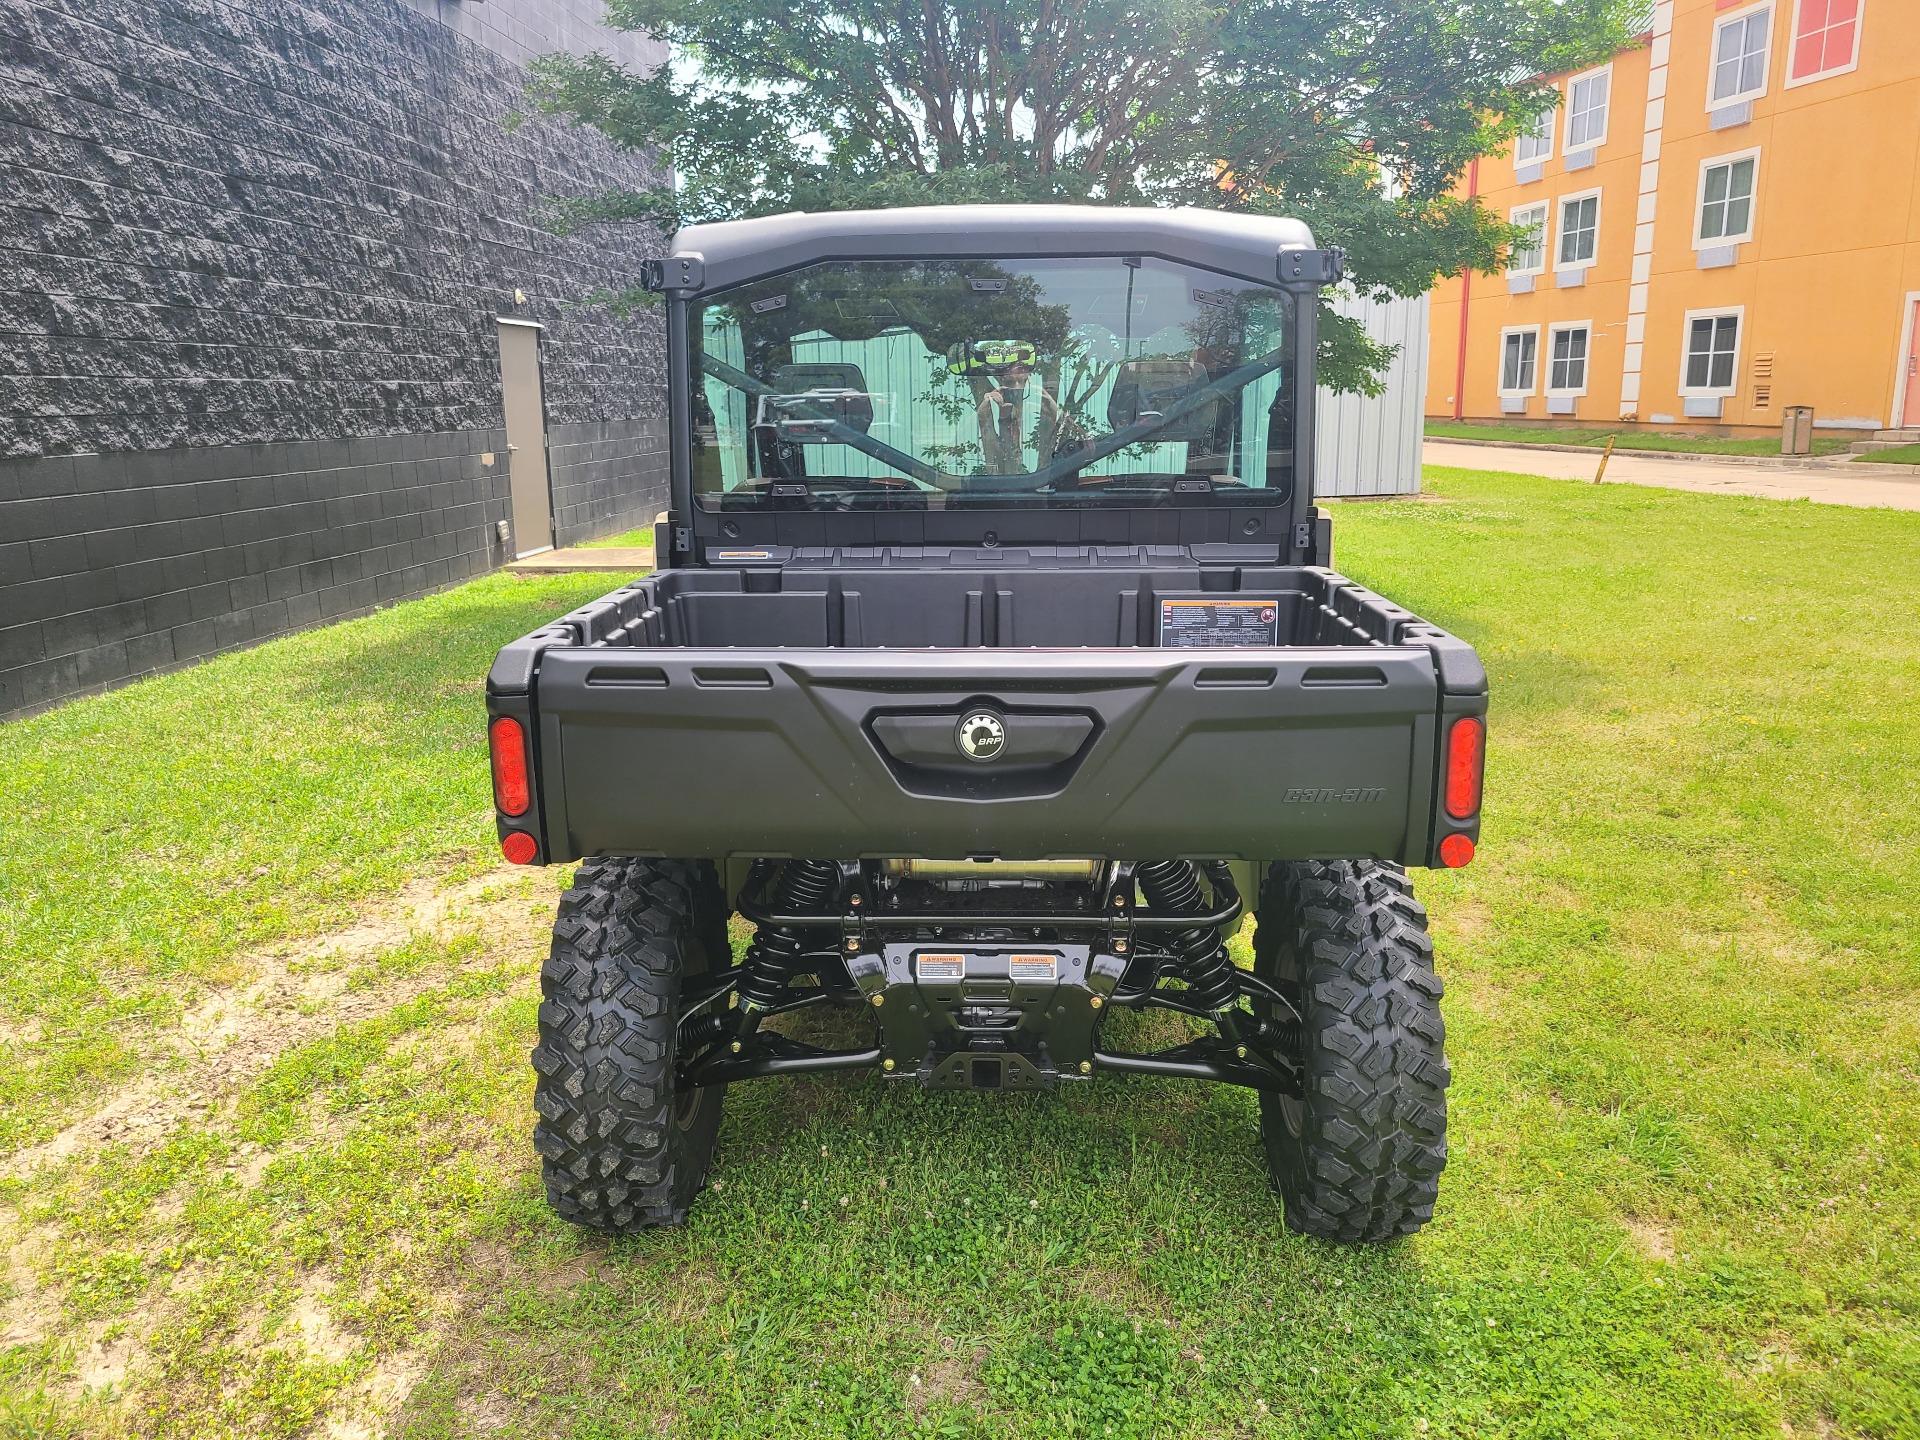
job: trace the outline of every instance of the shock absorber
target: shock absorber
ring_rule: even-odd
[[[757,1028],[765,1013],[779,1003],[782,992],[804,965],[801,937],[789,926],[769,924],[759,926],[743,960],[737,990],[739,997],[737,1038],[743,1040]],[[818,912],[832,897],[838,873],[832,861],[798,860],[786,863],[775,886],[772,900],[775,911]]]
[[[1233,1013],[1240,992],[1226,947],[1216,930],[1198,928],[1173,932],[1166,942],[1183,961],[1183,973],[1195,1001],[1212,1016],[1223,1037],[1232,1042],[1239,1040],[1238,1025]],[[1163,913],[1201,913],[1207,908],[1196,867],[1192,862],[1160,861],[1141,864],[1135,872],[1140,889],[1153,910]]]

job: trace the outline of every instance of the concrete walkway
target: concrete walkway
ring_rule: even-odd
[[[551,550],[509,563],[505,568],[511,573],[528,574],[581,573],[587,572],[634,573],[654,568],[654,550],[650,547],[571,547]]]
[[[1674,456],[1652,452],[1616,450],[1608,463],[1605,481],[1713,493],[1741,494],[1776,499],[1804,499],[1836,505],[1920,510],[1920,475],[1910,474],[1910,467],[1798,467],[1776,462],[1765,466],[1702,455]],[[1424,464],[1591,481],[1598,467],[1602,451],[1488,444],[1427,438],[1423,446]]]

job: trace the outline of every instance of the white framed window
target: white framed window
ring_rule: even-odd
[[[1610,103],[1611,64],[1571,77],[1567,84],[1565,150],[1567,154],[1596,147],[1606,141]]]
[[[1531,127],[1515,136],[1514,162],[1516,170],[1540,164],[1550,158],[1553,152],[1557,115],[1556,110],[1550,108],[1536,118]]]
[[[1510,250],[1507,273],[1511,275],[1539,275],[1545,270],[1549,208],[1545,201],[1510,209],[1510,224],[1530,232],[1530,239],[1517,241]]]
[[[1503,396],[1531,396],[1536,392],[1540,331],[1538,326],[1502,329],[1499,381],[1499,393]]]
[[[1702,162],[1696,212],[1695,248],[1734,244],[1752,239],[1759,150],[1754,149],[1736,154],[1710,158]]]
[[[1858,68],[1865,0],[1795,0],[1791,44],[1785,85],[1790,87],[1846,73]]]
[[[1591,322],[1582,322],[1550,326],[1549,337],[1547,391],[1550,395],[1578,396],[1586,394],[1591,331]]]
[[[1715,23],[1711,54],[1711,66],[1707,102],[1709,110],[1746,101],[1766,94],[1771,34],[1772,6],[1768,3],[1721,17]]]
[[[1688,397],[1725,397],[1735,392],[1744,306],[1722,310],[1686,312],[1683,325],[1683,351],[1680,393]]]
[[[1559,240],[1555,255],[1556,268],[1576,268],[1593,265],[1596,257],[1601,198],[1601,192],[1597,189],[1559,198]]]

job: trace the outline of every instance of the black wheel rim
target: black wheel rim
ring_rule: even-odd
[[[706,1098],[705,1088],[693,1088],[682,1085],[677,1087],[674,1102],[673,1122],[676,1129],[683,1133],[691,1130],[698,1119]]]
[[[690,1087],[684,1082],[685,1066],[693,1057],[677,1054],[680,1063],[674,1066],[675,1088],[673,1107],[673,1126],[679,1132],[684,1133],[692,1129],[699,1118],[706,1099],[705,1087]],[[707,974],[714,958],[709,955],[702,935],[697,934],[686,948],[687,962],[682,971],[681,990],[683,997],[687,982]],[[676,1000],[676,1014],[681,1025],[686,1022]],[[701,1054],[711,1048],[702,1046]],[[676,1052],[680,1046],[676,1037]]]
[[[1277,944],[1267,956],[1256,955],[1255,971],[1274,985],[1292,1009],[1293,1015],[1275,1025],[1275,1006],[1271,1001],[1255,998],[1251,1001],[1256,1017],[1277,1032],[1281,1042],[1275,1047],[1282,1058],[1294,1063],[1303,1079],[1306,1075],[1305,1001],[1291,944]],[[1297,1141],[1302,1135],[1306,1124],[1307,1112],[1303,1097],[1284,1091],[1270,1092],[1277,1105],[1281,1121],[1289,1136]]]

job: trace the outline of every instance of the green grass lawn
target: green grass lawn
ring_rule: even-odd
[[[1429,437],[1505,442],[1554,444],[1601,448],[1613,437],[1616,449],[1760,456],[1779,456],[1781,444],[1776,436],[1750,439],[1583,428],[1550,428],[1493,423],[1483,424],[1463,423],[1428,419],[1424,430]],[[1817,436],[1812,441],[1812,455],[1820,456],[1846,452],[1849,441]]]
[[[651,549],[654,542],[654,527],[650,524],[645,526],[632,529],[613,536],[582,542],[581,548],[638,547]]]
[[[432,868],[494,859],[481,704],[485,670],[497,646],[609,587],[605,576],[523,580],[501,575],[366,618],[297,636],[6,726],[0,772],[13,799],[0,871],[0,1145],[40,1139],[87,1096],[140,1063],[148,1036],[171,1029],[204,988],[243,975],[248,951],[264,942],[346,924],[357,904]]]
[[[1856,457],[1857,461],[1867,463],[1920,465],[1920,444],[1910,444],[1867,453]]]
[[[1256,1154],[1251,1096],[1174,1082],[1104,1079],[1056,1096],[916,1095],[858,1076],[738,1086],[729,1097],[715,1182],[686,1229],[607,1245],[547,1215],[528,1138],[536,968],[559,874],[492,868],[478,679],[495,644],[605,586],[593,577],[477,584],[0,728],[0,773],[15,801],[0,867],[0,1017],[9,1151],[129,1097],[170,1119],[0,1161],[11,1270],[1,1279],[0,1436],[323,1436],[387,1415],[396,1436],[1490,1437],[1920,1436],[1920,637],[1893,617],[1920,609],[1920,516],[1429,469],[1430,503],[1337,507],[1341,569],[1478,644],[1494,681],[1487,832],[1473,868],[1415,877],[1432,910],[1453,1062],[1452,1155],[1434,1224],[1394,1248],[1347,1250],[1287,1234]],[[380,927],[368,921],[405,884],[459,896],[439,922]]]

